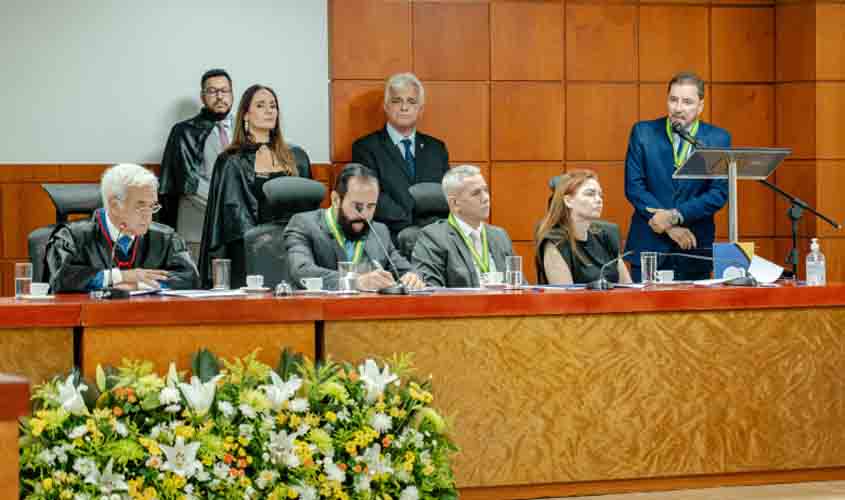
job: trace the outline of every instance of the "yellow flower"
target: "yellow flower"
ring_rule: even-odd
[[[309,413],[305,418],[304,420],[306,424],[313,428],[319,426],[320,422],[320,417],[316,415]]]
[[[327,411],[324,415],[324,417],[328,422],[333,423],[337,421],[337,415],[332,411]]]
[[[346,444],[345,448],[348,454],[352,455],[356,455],[357,449],[357,448],[356,444],[351,441]]]
[[[295,428],[299,427],[302,418],[297,415],[291,415],[290,418],[290,426],[291,428]]]
[[[249,438],[248,438],[245,436],[241,436],[238,438],[238,442],[243,446],[245,446],[249,444]]]
[[[279,413],[276,418],[277,421],[279,425],[284,425],[288,418],[284,413]]]
[[[423,474],[427,476],[432,474],[433,473],[435,469],[433,465],[432,464],[428,464],[422,469]]]
[[[60,495],[60,499],[67,500],[68,500],[72,499],[74,495],[72,491],[66,489],[62,491]]]
[[[294,499],[298,497],[299,496],[298,492],[292,489],[289,489],[287,495],[288,498],[290,499]]]
[[[53,480],[50,478],[45,478],[42,482],[42,486],[45,491],[51,491],[53,487]]]
[[[156,456],[160,456],[162,452],[157,442],[151,439],[141,437],[143,438],[139,438],[139,443],[147,449],[150,454]]]
[[[175,430],[176,437],[182,437],[186,439],[194,438],[195,433],[195,429],[191,426],[187,426],[181,425],[183,426],[177,426]]]
[[[46,426],[46,422],[38,418],[34,418],[30,420],[31,431],[33,436],[38,437],[42,433]]]

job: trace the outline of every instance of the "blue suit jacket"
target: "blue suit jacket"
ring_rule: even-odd
[[[714,214],[723,207],[727,200],[728,189],[726,180],[673,180],[674,167],[673,146],[666,132],[666,117],[655,120],[637,122],[631,131],[625,165],[625,193],[634,209],[625,250],[635,252],[626,258],[635,268],[640,266],[640,251],[683,252],[666,234],[654,233],[647,223],[653,215],[646,208],[678,209],[685,220],[682,225],[689,228],[696,237],[698,250],[694,252],[684,252],[711,255],[715,232]],[[704,145],[714,147],[730,147],[731,137],[726,130],[701,122],[696,137]],[[712,262],[690,259],[686,259],[678,264],[691,271],[703,271],[712,268]],[[660,268],[673,268],[676,266],[660,264]]]

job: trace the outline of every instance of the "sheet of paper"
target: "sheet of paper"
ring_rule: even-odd
[[[783,267],[756,255],[754,255],[749,266],[748,273],[756,279],[760,284],[769,284],[774,282],[779,279],[783,271]]]
[[[246,296],[248,292],[238,289],[233,289],[229,290],[161,290],[160,295],[167,296],[172,296],[188,298],[203,298],[214,297],[237,296]]]
[[[703,286],[713,286],[723,284],[731,278],[718,278],[714,279],[705,279],[692,281],[694,285]]]

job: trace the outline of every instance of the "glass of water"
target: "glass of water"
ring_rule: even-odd
[[[644,284],[653,284],[657,282],[657,259],[658,255],[657,252],[641,252],[640,258],[641,262],[641,282]]]
[[[32,263],[15,263],[15,297],[20,298],[31,293],[31,286],[33,274]]]
[[[505,289],[520,289],[523,283],[522,256],[505,256]]]

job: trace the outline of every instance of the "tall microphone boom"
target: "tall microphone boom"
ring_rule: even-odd
[[[587,289],[594,290],[606,290],[614,288],[614,284],[610,282],[604,277],[605,271],[608,266],[617,262],[624,257],[634,252],[628,251],[606,262],[600,269],[600,273],[598,279],[587,284]]]
[[[384,253],[393,273],[394,273],[397,279],[397,284],[389,287],[383,288],[378,290],[378,294],[389,295],[407,295],[408,292],[404,284],[398,281],[398,278],[400,278],[398,269],[392,260],[388,251],[368,218],[363,215],[357,208],[356,211],[363,219],[369,228],[369,234],[372,234],[380,247]]]

